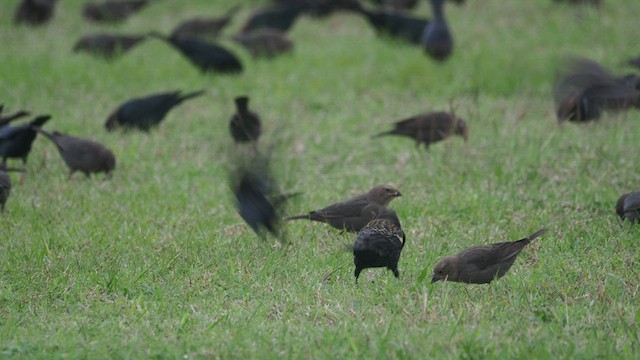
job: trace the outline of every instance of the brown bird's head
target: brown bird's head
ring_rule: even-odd
[[[468,140],[468,128],[466,123],[463,119],[459,118],[457,118],[454,130],[454,134],[464,137],[463,138],[466,143]]]
[[[624,211],[624,203],[625,199],[629,196],[629,192],[625,194],[621,195],[616,204],[616,212],[618,216],[619,216],[621,220],[624,220],[625,216]]]
[[[369,191],[368,196],[369,200],[376,203],[381,205],[386,206],[390,203],[390,201],[397,197],[401,197],[401,193],[393,187],[389,185],[380,185],[375,187]]]
[[[434,268],[431,283],[434,283],[441,280],[442,281],[450,280],[455,281],[458,277],[458,262],[457,258],[453,256],[449,256],[444,258],[438,262]]]

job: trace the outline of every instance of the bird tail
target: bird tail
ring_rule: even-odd
[[[381,137],[391,135],[395,135],[394,130],[391,130],[389,131],[384,132],[371,136],[372,140],[373,139]]]
[[[536,232],[532,234],[526,238],[525,238],[527,241],[527,243],[530,242],[536,238],[540,236],[546,232],[547,230],[547,228],[542,228],[544,229],[539,230]]]
[[[46,123],[51,117],[50,115],[42,115],[37,117],[29,124],[33,127],[40,127]]]
[[[197,97],[203,95],[205,92],[205,90],[199,90],[185,95],[181,95],[179,99],[179,102],[182,102],[191,98]]]
[[[293,216],[285,218],[286,221],[302,219],[310,219],[310,216],[307,214],[303,214],[305,215],[301,215]]]
[[[38,126],[32,126],[32,129],[42,134],[48,138],[53,141],[53,137],[52,133],[48,132],[45,130]]]

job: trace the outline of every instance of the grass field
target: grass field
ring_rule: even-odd
[[[17,0],[0,1],[0,102],[10,109],[24,108],[54,116],[46,127],[97,140],[114,150],[119,161],[112,179],[76,177],[67,181],[67,170],[53,145],[43,137],[36,140],[24,175],[13,175],[14,188],[0,223],[0,357],[28,358],[637,358],[640,351],[640,229],[620,224],[612,209],[620,193],[640,188],[640,113],[608,114],[595,124],[557,126],[550,92],[557,66],[567,54],[590,57],[623,75],[623,60],[640,55],[637,35],[639,0],[606,0],[599,10],[556,5],[551,1],[469,0],[467,6],[445,8],[457,43],[453,58],[437,65],[416,48],[376,36],[363,19],[346,13],[325,19],[301,18],[291,33],[296,52],[272,61],[253,61],[244,50],[226,40],[222,42],[242,58],[246,71],[240,76],[203,75],[165,44],[153,39],[112,64],[70,51],[78,36],[97,31],[144,32],[154,29],[167,32],[184,17],[220,14],[231,5],[222,1],[160,1],[120,26],[97,26],[80,18],[81,0],[60,0],[53,23],[41,28],[14,27],[11,19]],[[408,238],[399,264],[400,280],[384,269],[365,269],[356,287],[353,278],[353,255],[343,249],[356,238],[318,223],[292,222],[286,225],[290,246],[261,241],[237,215],[226,175],[237,150],[227,132],[235,95],[250,94],[252,108],[263,116],[265,131],[260,147],[275,145],[273,168],[282,189],[303,192],[288,205],[287,213],[298,214],[336,202],[386,182],[398,187],[404,196],[393,202]],[[507,276],[487,286],[430,282],[431,269],[437,260],[472,245],[519,239],[545,226],[551,229],[523,252]],[[191,91],[204,88],[208,93],[173,110],[159,128],[150,133],[107,133],[102,124],[119,103],[136,96],[176,89]],[[468,121],[471,140],[465,145],[459,137],[432,146],[427,153],[402,137],[372,140],[369,136],[389,128],[391,121],[430,110],[448,110],[452,98],[457,114]],[[228,33],[238,29],[256,2],[247,2]],[[417,12],[427,17],[430,10],[424,3]]]

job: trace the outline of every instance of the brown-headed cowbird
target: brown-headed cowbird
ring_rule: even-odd
[[[598,119],[604,110],[625,110],[633,106],[640,106],[640,92],[628,84],[628,79],[615,77],[599,64],[589,59],[576,58],[568,62],[556,81],[554,92],[556,106],[557,118],[560,123],[566,120],[580,122]]]
[[[106,1],[98,3],[91,3],[85,4],[83,11],[84,17],[90,21],[108,23],[114,23],[123,21],[146,6],[150,2],[147,0],[119,0],[115,1]]]
[[[232,39],[246,48],[254,58],[272,58],[280,54],[290,52],[293,48],[293,43],[284,33],[274,29],[263,28],[253,31],[240,33],[233,36]]]
[[[616,212],[621,220],[627,220],[633,223],[640,222],[640,192],[632,192],[621,195],[616,204]]]
[[[438,61],[444,61],[450,56],[453,50],[454,41],[450,31],[449,30],[443,11],[444,0],[431,0],[431,4],[433,13],[433,17],[429,23],[424,29],[421,41],[424,50],[429,56]]]
[[[399,275],[397,267],[401,252],[405,242],[406,238],[401,226],[399,219],[394,211],[386,208],[380,208],[375,219],[371,220],[358,234],[353,247],[354,261],[355,269],[354,274],[357,283],[361,271],[366,268],[385,267],[393,272],[394,276],[398,279]]]
[[[7,168],[3,165],[0,165],[0,209],[4,214],[6,203],[10,195],[11,191],[12,184],[11,179],[8,173],[12,171],[17,172],[21,172],[25,171],[21,169]]]
[[[173,107],[178,105],[184,101],[204,94],[203,90],[184,95],[179,91],[155,94],[140,98],[135,98],[128,101],[119,106],[108,118],[105,124],[106,130],[111,131],[120,126],[127,128],[136,128],[144,131],[148,131],[159,124]]]
[[[523,248],[536,238],[546,232],[546,229],[542,229],[527,237],[517,241],[496,243],[485,246],[477,246],[469,248],[454,256],[448,256],[439,261],[434,268],[434,272],[431,283],[441,280],[446,281],[481,284],[488,283],[505,275],[512,265]]]
[[[176,49],[194,65],[199,68],[202,72],[214,72],[230,74],[242,73],[243,67],[239,59],[232,53],[228,50],[220,46],[195,38],[185,38],[167,37],[157,32],[153,32],[148,35],[162,40],[166,42]]]
[[[246,96],[235,97],[236,113],[231,117],[229,125],[232,137],[236,143],[248,142],[257,140],[261,133],[261,122],[258,114],[249,110],[248,103],[250,99]]]
[[[73,52],[85,52],[95,56],[109,60],[114,59],[128,51],[146,39],[146,37],[141,35],[118,35],[103,33],[100,34],[88,35],[81,38],[77,41],[73,48]]]
[[[310,7],[306,2],[297,2],[295,3],[285,3],[271,4],[264,7],[253,12],[245,24],[242,28],[241,32],[248,32],[263,28],[269,28],[278,30],[283,32],[287,32],[292,27],[299,15],[300,15]]]
[[[386,35],[406,41],[410,43],[418,45],[422,37],[424,30],[429,23],[429,19],[416,18],[409,15],[398,12],[390,12],[382,10],[370,10],[360,7],[356,11],[365,17],[369,24],[375,29],[378,34]]]
[[[375,218],[380,208],[384,208],[395,198],[401,196],[401,192],[389,185],[379,185],[370,190],[369,192],[359,195],[344,202],[334,204],[319,210],[313,211],[307,214],[289,217],[286,220],[306,219],[319,222],[324,222],[339,230],[345,230],[351,232],[358,232],[373,219]]]
[[[22,23],[30,25],[42,25],[50,21],[54,14],[55,7],[57,0],[22,0],[19,4],[14,15],[14,22],[18,24]]]
[[[216,38],[222,31],[230,23],[232,18],[242,6],[240,5],[236,5],[229,9],[225,15],[218,18],[205,18],[199,17],[184,21],[177,26],[171,33],[171,37],[178,38]]]
[[[109,175],[116,165],[116,158],[112,151],[101,144],[96,142],[67,135],[56,132],[50,133],[40,128],[35,129],[51,140],[56,146],[60,154],[70,171],[69,178],[71,178],[75,171],[79,171],[83,173],[88,177],[93,173],[98,173],[103,172]]]
[[[20,111],[13,113],[14,114],[4,116],[0,116],[0,123],[0,127],[7,125],[11,122],[22,117],[30,115],[30,113],[26,111]],[[0,107],[0,115],[2,114],[2,107]]]
[[[427,149],[431,143],[440,141],[454,135],[462,136],[466,143],[468,136],[468,128],[464,120],[446,112],[429,112],[405,119],[396,122],[394,129],[374,136],[375,137],[390,135],[397,135],[409,137],[416,140],[416,147],[423,143]]]
[[[23,163],[26,163],[29,154],[31,150],[32,144],[36,137],[37,133],[34,127],[40,127],[46,123],[52,116],[47,115],[36,116],[36,118],[28,124],[25,124],[17,126],[5,126],[0,129],[0,156],[2,156],[2,164],[5,166],[8,158],[17,158],[22,159]]]

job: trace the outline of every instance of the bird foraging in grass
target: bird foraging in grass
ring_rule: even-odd
[[[632,192],[621,195],[616,204],[616,212],[620,219],[624,221],[625,219],[632,223],[640,222],[640,192]]]
[[[380,185],[375,187],[366,193],[361,194],[346,201],[334,204],[319,210],[309,212],[308,214],[288,217],[286,220],[308,219],[308,220],[326,223],[337,229],[352,232],[359,232],[366,225],[375,218],[380,209],[385,207],[394,199],[402,195],[400,192],[390,185]]]
[[[229,124],[232,137],[236,143],[248,142],[257,140],[261,133],[261,122],[258,114],[249,110],[248,105],[250,99],[246,96],[240,96],[235,98],[236,112],[231,118]]]
[[[386,208],[381,208],[374,219],[369,222],[358,234],[353,246],[354,262],[355,267],[354,274],[357,284],[360,273],[364,268],[385,267],[392,271],[395,277],[399,278],[399,272],[397,267],[401,252],[404,246],[406,238],[397,215],[393,210]]]
[[[95,56],[110,60],[117,58],[119,55],[123,54],[136,46],[146,39],[146,36],[136,35],[117,35],[102,33],[101,34],[89,35],[80,38],[73,47],[73,52],[85,52]]]
[[[22,0],[19,4],[14,15],[14,23],[19,24],[24,23],[28,25],[43,25],[50,21],[54,14],[55,7],[57,0]]]
[[[431,282],[446,281],[481,284],[488,283],[505,275],[512,265],[523,248],[536,238],[545,233],[547,229],[542,229],[529,236],[520,240],[512,242],[502,242],[484,246],[477,246],[469,248],[453,256],[446,257],[439,261],[434,268]]]
[[[36,139],[37,133],[34,127],[41,127],[52,117],[48,115],[42,115],[37,117],[29,123],[16,126],[5,126],[0,128],[0,156],[2,156],[2,164],[5,166],[8,158],[17,158],[22,159],[23,163],[26,163],[34,140]]]
[[[171,33],[171,37],[178,38],[190,38],[194,37],[199,38],[216,38],[230,22],[233,17],[241,7],[241,5],[235,5],[227,11],[227,13],[221,17],[217,18],[202,18],[200,17],[187,20],[179,24]]]
[[[432,112],[422,114],[398,121],[394,125],[394,129],[373,136],[378,137],[390,135],[396,135],[405,136],[416,140],[416,147],[423,143],[427,150],[431,143],[437,142],[445,139],[453,135],[457,135],[462,136],[465,142],[468,140],[468,128],[466,122],[462,119],[450,113],[444,112]]]
[[[272,58],[285,53],[292,51],[293,47],[293,43],[286,35],[286,34],[277,30],[265,28],[266,29],[260,29],[249,32],[245,32],[234,35],[232,39],[246,48],[254,58]]]

